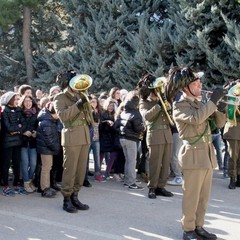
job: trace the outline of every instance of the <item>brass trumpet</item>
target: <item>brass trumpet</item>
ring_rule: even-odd
[[[170,104],[166,99],[164,93],[164,87],[166,79],[165,77],[159,77],[147,88],[152,89],[156,89],[156,91],[155,91],[160,101],[164,111],[171,125],[174,126],[174,120],[173,120],[170,112],[172,108]]]

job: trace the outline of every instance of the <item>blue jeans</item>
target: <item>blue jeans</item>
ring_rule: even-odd
[[[212,134],[212,142],[215,148],[216,152],[217,158],[219,169],[222,169],[223,167],[223,149],[224,145],[221,134],[219,133],[215,134]]]
[[[100,165],[100,142],[98,141],[92,141],[92,142],[90,146],[89,152],[90,154],[91,149],[93,153],[94,167],[95,176],[97,175],[101,172]]]
[[[176,176],[182,176],[181,168],[180,167],[178,158],[178,154],[181,147],[183,143],[182,139],[180,139],[179,134],[180,133],[173,133],[173,143],[172,156],[170,164],[171,170],[174,174]]]
[[[33,179],[34,173],[36,168],[37,160],[37,155],[36,148],[28,148],[22,147],[21,150],[21,165],[23,181],[26,182]]]

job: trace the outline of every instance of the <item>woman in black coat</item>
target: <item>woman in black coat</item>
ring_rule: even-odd
[[[105,153],[110,153],[110,156],[108,162],[107,160],[107,165],[105,173],[105,179],[109,179],[111,169],[117,157],[117,148],[119,147],[117,141],[117,133],[114,124],[114,102],[113,102],[110,98],[106,99],[104,103],[103,110],[99,127],[100,148],[100,167],[103,160],[104,154]]]
[[[21,188],[20,177],[20,150],[22,142],[22,134],[25,130],[24,129],[24,123],[21,111],[21,108],[17,106],[18,104],[18,98],[16,93],[10,91],[1,96],[1,104],[4,108],[2,113],[1,124],[2,136],[3,148],[2,171],[3,195],[8,196],[14,196],[16,191],[20,193],[27,193],[22,186]],[[14,189],[11,188],[8,183],[9,169],[11,165],[12,160],[12,165],[14,177],[13,185]]]
[[[25,131],[23,133],[21,149],[21,162],[22,176],[24,183],[24,187],[27,192],[31,193],[35,191],[36,189],[33,183],[32,182],[34,175],[37,163],[36,140],[36,131],[38,124],[37,117],[39,110],[37,106],[37,104],[31,96],[23,95],[25,96],[22,96],[19,102],[19,106],[21,107],[25,127]]]

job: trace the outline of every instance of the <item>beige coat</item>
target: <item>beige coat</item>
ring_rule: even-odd
[[[216,126],[216,127],[220,128],[224,126],[226,119],[226,115],[216,110],[216,105],[211,101],[205,104],[199,101],[193,101],[192,99],[182,96],[180,101],[173,103],[173,117],[177,127],[181,139],[185,140],[184,143],[179,152],[179,158],[180,164],[183,169],[194,169],[201,168],[205,169],[210,168],[217,168],[217,162],[211,137],[211,132],[208,121],[208,117],[211,115]],[[199,138],[205,131],[203,141],[202,139],[195,144],[191,145],[190,143]]]
[[[79,110],[76,104],[77,101],[80,97],[80,95],[71,95],[71,94],[67,92],[68,93],[61,93],[57,95],[54,99],[54,106],[59,117],[59,118],[63,124],[63,127],[61,135],[61,142],[62,146],[74,146],[81,145],[90,144],[90,138],[89,127],[87,123],[85,114],[84,114],[83,110]],[[69,127],[69,121],[75,118],[74,122],[73,122],[72,126]],[[75,124],[79,121],[81,124],[79,125]]]
[[[61,192],[64,197],[70,197],[73,192],[78,193],[83,183],[86,171],[90,142],[90,135],[89,124],[87,121],[88,118],[83,107],[79,110],[76,104],[79,98],[81,98],[80,94],[74,94],[66,89],[65,89],[63,93],[58,94],[54,99],[54,106],[59,117],[59,118],[63,124],[61,139],[61,143],[63,147],[64,158],[63,165],[64,170],[63,171]]]
[[[147,131],[146,140],[147,145],[157,145],[161,144],[172,143],[173,142],[172,135],[169,122],[166,115],[163,111],[160,105],[156,104],[156,101],[150,100],[152,99],[149,99],[145,100],[140,100],[139,107],[140,112],[144,119],[147,127]]]
[[[240,140],[240,121],[239,123],[238,121],[236,126],[233,126],[231,123],[227,122],[224,128],[223,137],[223,139],[230,140]]]

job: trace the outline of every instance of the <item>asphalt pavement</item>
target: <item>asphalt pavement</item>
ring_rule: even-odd
[[[87,188],[83,187],[79,195],[80,200],[84,203],[89,204],[90,208],[88,211],[79,211],[73,214],[68,213],[62,210],[62,204],[63,198],[59,192],[54,199],[46,199],[41,197],[40,193],[34,193],[26,195],[17,195],[14,197],[6,197],[0,194],[0,240],[100,240],[173,240],[178,240],[182,239],[182,231],[180,222],[181,214],[182,191],[180,186],[167,186],[166,188],[174,193],[174,197],[170,198],[162,197],[157,197],[157,199],[150,199],[147,197],[148,189],[143,181],[141,185],[145,187],[144,191],[134,190],[130,190],[123,186],[123,182],[115,182],[113,178],[105,183],[94,182],[93,178],[90,176],[91,188]],[[214,175],[212,192],[206,217],[205,226],[207,230],[217,234],[218,239],[231,240],[240,240],[240,187],[233,191],[227,188],[230,179],[223,179],[220,171],[215,170]]]

